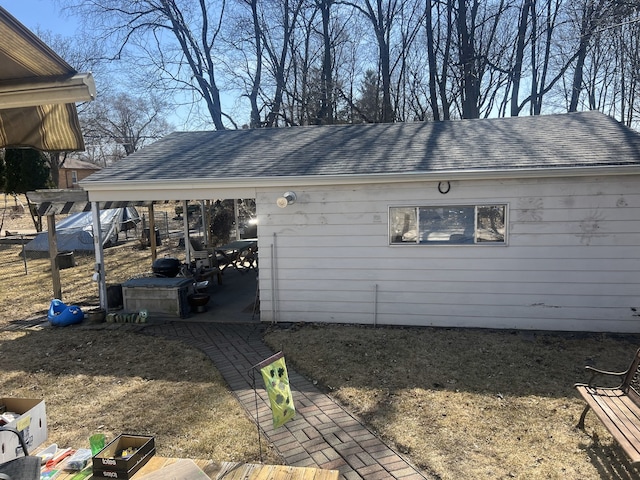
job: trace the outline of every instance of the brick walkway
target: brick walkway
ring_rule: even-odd
[[[143,333],[179,339],[205,352],[211,359],[223,376],[247,413],[256,421],[256,402],[259,423],[267,439],[272,443],[289,466],[312,466],[339,470],[343,480],[365,479],[369,480],[388,479],[427,479],[424,475],[380,440],[356,418],[326,395],[321,393],[312,383],[288,367],[289,378],[297,414],[295,418],[277,430],[273,430],[271,413],[266,392],[259,372],[255,371],[255,390],[251,367],[274,354],[261,340],[262,325],[242,325],[199,323],[181,321],[147,326]]]

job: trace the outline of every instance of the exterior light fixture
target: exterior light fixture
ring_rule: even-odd
[[[295,203],[297,197],[295,193],[290,191],[283,193],[283,196],[278,198],[276,202],[277,206],[281,208],[284,208],[291,204]]]

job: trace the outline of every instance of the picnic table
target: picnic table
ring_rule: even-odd
[[[225,245],[219,246],[214,248],[220,269],[222,272],[230,266],[239,271],[243,271],[247,269],[255,268],[255,254],[257,251],[257,239],[245,239],[231,242]]]
[[[154,456],[137,472],[133,475],[132,480],[148,480],[193,479],[202,478],[200,470],[204,472],[209,479],[244,480],[268,478],[274,480],[337,480],[339,476],[339,471],[307,467],[296,467],[281,465],[269,465],[223,462],[221,466],[212,461],[201,459],[194,460]],[[65,472],[55,478],[58,480],[71,480],[78,472]],[[91,480],[93,476],[88,476],[85,480]]]

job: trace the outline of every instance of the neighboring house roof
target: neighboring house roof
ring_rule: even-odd
[[[75,158],[67,158],[64,162],[63,166],[59,169],[76,170],[96,170],[96,171],[101,169],[101,167],[95,164]]]
[[[272,185],[302,177],[325,183],[358,176],[363,183],[377,177],[420,176],[461,178],[460,174],[475,176],[488,172],[509,172],[513,175],[544,169],[555,169],[640,167],[640,135],[606,115],[594,111],[557,115],[432,122],[295,127],[288,128],[189,132],[175,132],[113,165],[94,174],[81,184],[86,190],[100,189],[102,184],[117,184],[122,188],[166,183],[174,188],[179,184],[200,185],[244,181],[245,185]]]

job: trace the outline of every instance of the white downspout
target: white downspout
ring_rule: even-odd
[[[271,283],[272,287],[271,291],[272,309],[272,322],[276,323],[278,320],[278,314],[277,277],[277,234],[273,232],[273,242],[271,245]]]

